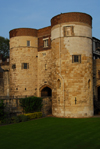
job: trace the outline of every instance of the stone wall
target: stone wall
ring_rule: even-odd
[[[1,65],[1,67],[3,70],[2,74],[2,78],[0,78],[0,96],[9,96],[9,65]]]
[[[27,95],[31,96],[33,95],[37,96],[37,91],[36,93],[37,87],[37,59],[38,53],[37,48],[38,44],[37,41],[37,37],[27,36],[19,36],[15,37],[12,37],[10,40],[10,96],[16,95],[14,96],[21,95]],[[22,65],[22,64],[27,63],[27,69],[24,69]],[[30,45],[28,48],[27,44],[27,41],[30,41]],[[14,69],[11,67],[14,65],[16,65],[16,68]]]
[[[93,115],[93,82],[92,55],[92,39],[91,24],[88,22],[83,21],[83,22],[76,19],[74,21],[75,15],[75,13],[73,19],[70,23],[70,19],[67,19],[63,21],[62,18],[59,21],[60,17],[59,15],[59,19],[55,17],[54,19],[56,23],[53,24],[51,30],[51,36],[52,44],[51,42],[52,50],[52,55],[51,53],[52,61],[52,76],[53,80],[52,84],[53,88],[52,93],[52,111],[54,116],[71,117],[88,117]],[[73,29],[71,33],[73,34],[66,36],[64,34],[64,27],[67,27],[66,26],[70,27]],[[73,55],[80,55],[80,59],[81,59],[79,63],[74,63],[73,60]],[[58,85],[59,83],[59,79],[60,81],[60,85]]]
[[[100,87],[100,74],[99,76],[100,68],[100,59],[95,59],[93,62],[94,66],[93,64],[94,69],[93,74],[94,72],[94,80],[93,78],[94,85],[93,90],[94,88],[94,96],[95,100],[99,101],[98,100],[98,87]]]
[[[52,83],[51,72],[52,74],[51,69],[52,65],[51,64],[52,59],[51,56],[51,50],[46,50],[48,51],[44,51],[38,52],[38,96],[42,97],[41,96],[41,90],[45,87],[47,86],[52,89]]]
[[[3,78],[0,78],[0,95],[3,96],[4,96],[4,82]]]
[[[20,105],[19,98],[14,97],[16,98],[14,98],[13,96],[11,97],[0,97],[0,102],[2,99],[5,105],[5,112],[9,113],[10,115],[14,115],[23,114],[24,113],[23,109]],[[43,98],[42,106],[43,105],[41,110],[44,117],[45,116],[53,114],[52,113],[52,98],[50,97],[47,97]],[[21,97],[24,98],[24,96]]]
[[[26,95],[30,96],[34,95],[37,96],[41,96],[41,92],[43,88],[48,87],[52,90],[52,112],[54,116],[69,117],[88,117],[93,115],[93,75],[92,52],[92,17],[84,13],[67,13],[61,14],[56,16],[51,19],[51,26],[39,30],[33,29],[15,29],[10,32],[10,91],[10,96],[21,96]],[[79,56],[80,62],[73,63],[73,58],[74,54]],[[22,63],[28,63],[28,69],[22,69]],[[65,33],[66,26],[70,29],[70,34],[66,36]],[[44,40],[48,38],[48,46],[44,47]],[[30,46],[27,46],[27,41],[30,41]],[[13,69],[12,65],[17,66]]]

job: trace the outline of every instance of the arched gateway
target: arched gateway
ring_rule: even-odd
[[[41,97],[43,98],[43,104],[42,111],[44,115],[51,115],[52,113],[52,89],[48,86],[43,86],[40,90]]]
[[[41,97],[52,97],[52,92],[51,88],[48,87],[44,87],[41,91]]]

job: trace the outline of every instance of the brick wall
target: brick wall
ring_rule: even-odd
[[[51,26],[44,28],[38,30],[38,51],[40,51],[47,50],[51,48],[51,37],[50,39],[51,35]],[[49,38],[48,41],[48,47],[44,48],[44,43],[43,39],[45,38]]]
[[[38,51],[40,51],[47,50],[51,48],[51,37],[50,39],[51,35],[47,35],[49,36],[45,36],[38,38]],[[48,47],[44,47],[44,40],[43,39],[45,38],[49,38],[48,41]]]
[[[17,29],[11,30],[9,33],[9,37],[11,38],[17,36],[30,36],[37,37],[37,30],[36,29],[24,28],[19,28]]]
[[[61,23],[70,22],[78,22],[85,23],[91,26],[92,26],[92,17],[90,15],[83,13],[79,13],[75,12],[77,13],[73,12],[75,13],[64,13],[56,16],[51,19],[51,24],[52,28],[53,26]]]
[[[37,32],[38,38],[41,37],[49,35],[51,35],[51,26],[49,26],[38,30],[38,34]]]

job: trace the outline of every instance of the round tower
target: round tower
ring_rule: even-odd
[[[52,102],[52,111],[54,116],[69,117],[88,117],[93,115],[93,80],[92,59],[92,18],[89,14],[81,13],[74,12],[72,13],[67,13],[61,14],[56,16],[51,19],[51,31],[52,53],[52,73],[53,85],[54,87],[52,91]]]
[[[37,85],[37,53],[38,55],[37,48],[37,31],[36,29],[24,28],[19,28],[10,31],[10,96],[23,96],[27,95],[31,96],[32,95],[36,95]]]

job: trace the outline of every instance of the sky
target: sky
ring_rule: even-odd
[[[9,31],[16,28],[33,28],[38,29],[49,26],[51,25],[51,21],[50,23],[51,18],[61,13],[74,12],[81,12],[86,13],[92,16],[93,20],[92,25],[92,36],[97,38],[100,39],[100,0],[0,0],[0,36],[7,38],[9,38]]]

